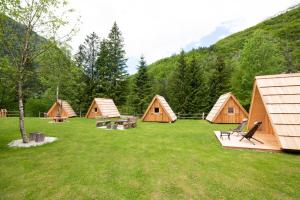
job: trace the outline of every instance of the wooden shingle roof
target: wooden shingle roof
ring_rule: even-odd
[[[292,74],[284,74],[265,76],[256,76],[256,85],[258,89],[266,109],[268,115],[275,133],[278,137],[280,142],[283,149],[287,149],[300,150],[300,73],[296,73]]]
[[[168,115],[172,121],[175,121],[177,118],[176,114],[175,114],[167,102],[163,96],[157,95],[156,96],[157,100],[158,99],[162,106],[165,110]]]
[[[57,102],[59,105],[62,105],[62,109],[68,114],[68,117],[72,117],[77,116],[73,109],[67,101],[58,99]]]
[[[100,111],[102,116],[111,117],[120,117],[120,114],[113,100],[112,99],[102,98],[94,98],[94,101],[98,107],[98,108]],[[88,113],[90,110],[89,108],[89,110]]]

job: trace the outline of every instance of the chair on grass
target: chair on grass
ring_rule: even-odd
[[[253,136],[261,125],[262,123],[260,120],[259,122],[255,122],[253,126],[247,133],[243,134],[242,133],[242,138],[238,141],[243,141],[241,140],[246,139],[254,145],[256,144],[252,141],[250,140],[252,139],[262,144],[264,144],[263,142],[258,140],[259,139],[254,138]]]

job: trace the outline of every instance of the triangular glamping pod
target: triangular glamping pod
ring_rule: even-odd
[[[268,134],[277,140],[282,149],[300,151],[300,73],[296,73],[292,74],[285,74],[262,76],[256,76],[253,90],[249,116],[248,128],[252,126],[255,121],[262,121],[262,125],[259,129],[259,133]]]
[[[177,117],[163,96],[156,95],[152,100],[142,118],[142,121],[161,122],[174,122],[177,118]]]
[[[59,113],[59,110],[61,113],[61,117],[67,117],[65,118],[73,117],[77,116],[73,109],[67,101],[58,99],[52,106],[47,113],[47,116],[50,117],[57,117]],[[60,110],[61,108],[61,112]]]
[[[229,93],[231,92],[221,95],[205,119],[213,123],[240,123],[243,119],[248,117],[248,113],[247,112],[232,93]]]
[[[120,114],[117,108],[112,99],[100,98],[94,98],[90,107],[86,115],[87,118],[94,118],[97,116],[102,116],[112,118],[116,117],[120,117]]]

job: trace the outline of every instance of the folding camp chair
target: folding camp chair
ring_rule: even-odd
[[[254,138],[253,136],[256,132],[259,127],[261,126],[262,122],[255,122],[253,126],[247,133],[243,134],[241,139],[240,140],[241,142],[244,138],[246,139],[254,145],[256,144],[252,141],[251,140],[251,139],[256,140],[256,141],[262,143],[260,144],[264,144],[263,142],[258,140],[259,139]]]
[[[242,134],[244,128],[248,121],[248,119],[244,118],[246,119],[241,120],[243,121],[238,125],[238,127],[229,131],[221,131],[220,134],[220,138],[223,139],[223,136],[227,136],[228,138],[229,139],[230,139],[230,135],[234,133],[238,133],[238,135]]]
[[[240,124],[234,129],[231,130],[231,134],[235,133],[239,133],[237,134],[239,135],[243,133],[243,130],[246,125],[248,121],[247,117],[246,119],[245,117]]]

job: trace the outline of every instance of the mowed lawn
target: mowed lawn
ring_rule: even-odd
[[[195,120],[179,120],[173,124],[165,123],[153,123],[139,122],[137,128],[123,131],[111,131],[95,128],[95,120],[75,118],[64,124],[50,124],[47,120],[35,118],[26,118],[27,131],[40,131],[50,136],[54,136],[60,138],[56,142],[39,147],[24,149],[9,148],[7,144],[14,139],[20,138],[18,130],[18,122],[17,118],[0,119],[0,199],[121,199],[238,199],[265,200],[276,199],[300,199],[300,155],[283,153],[255,152],[257,151],[223,149],[213,134],[213,130],[227,129],[234,126],[230,125],[213,125],[205,121]]]

